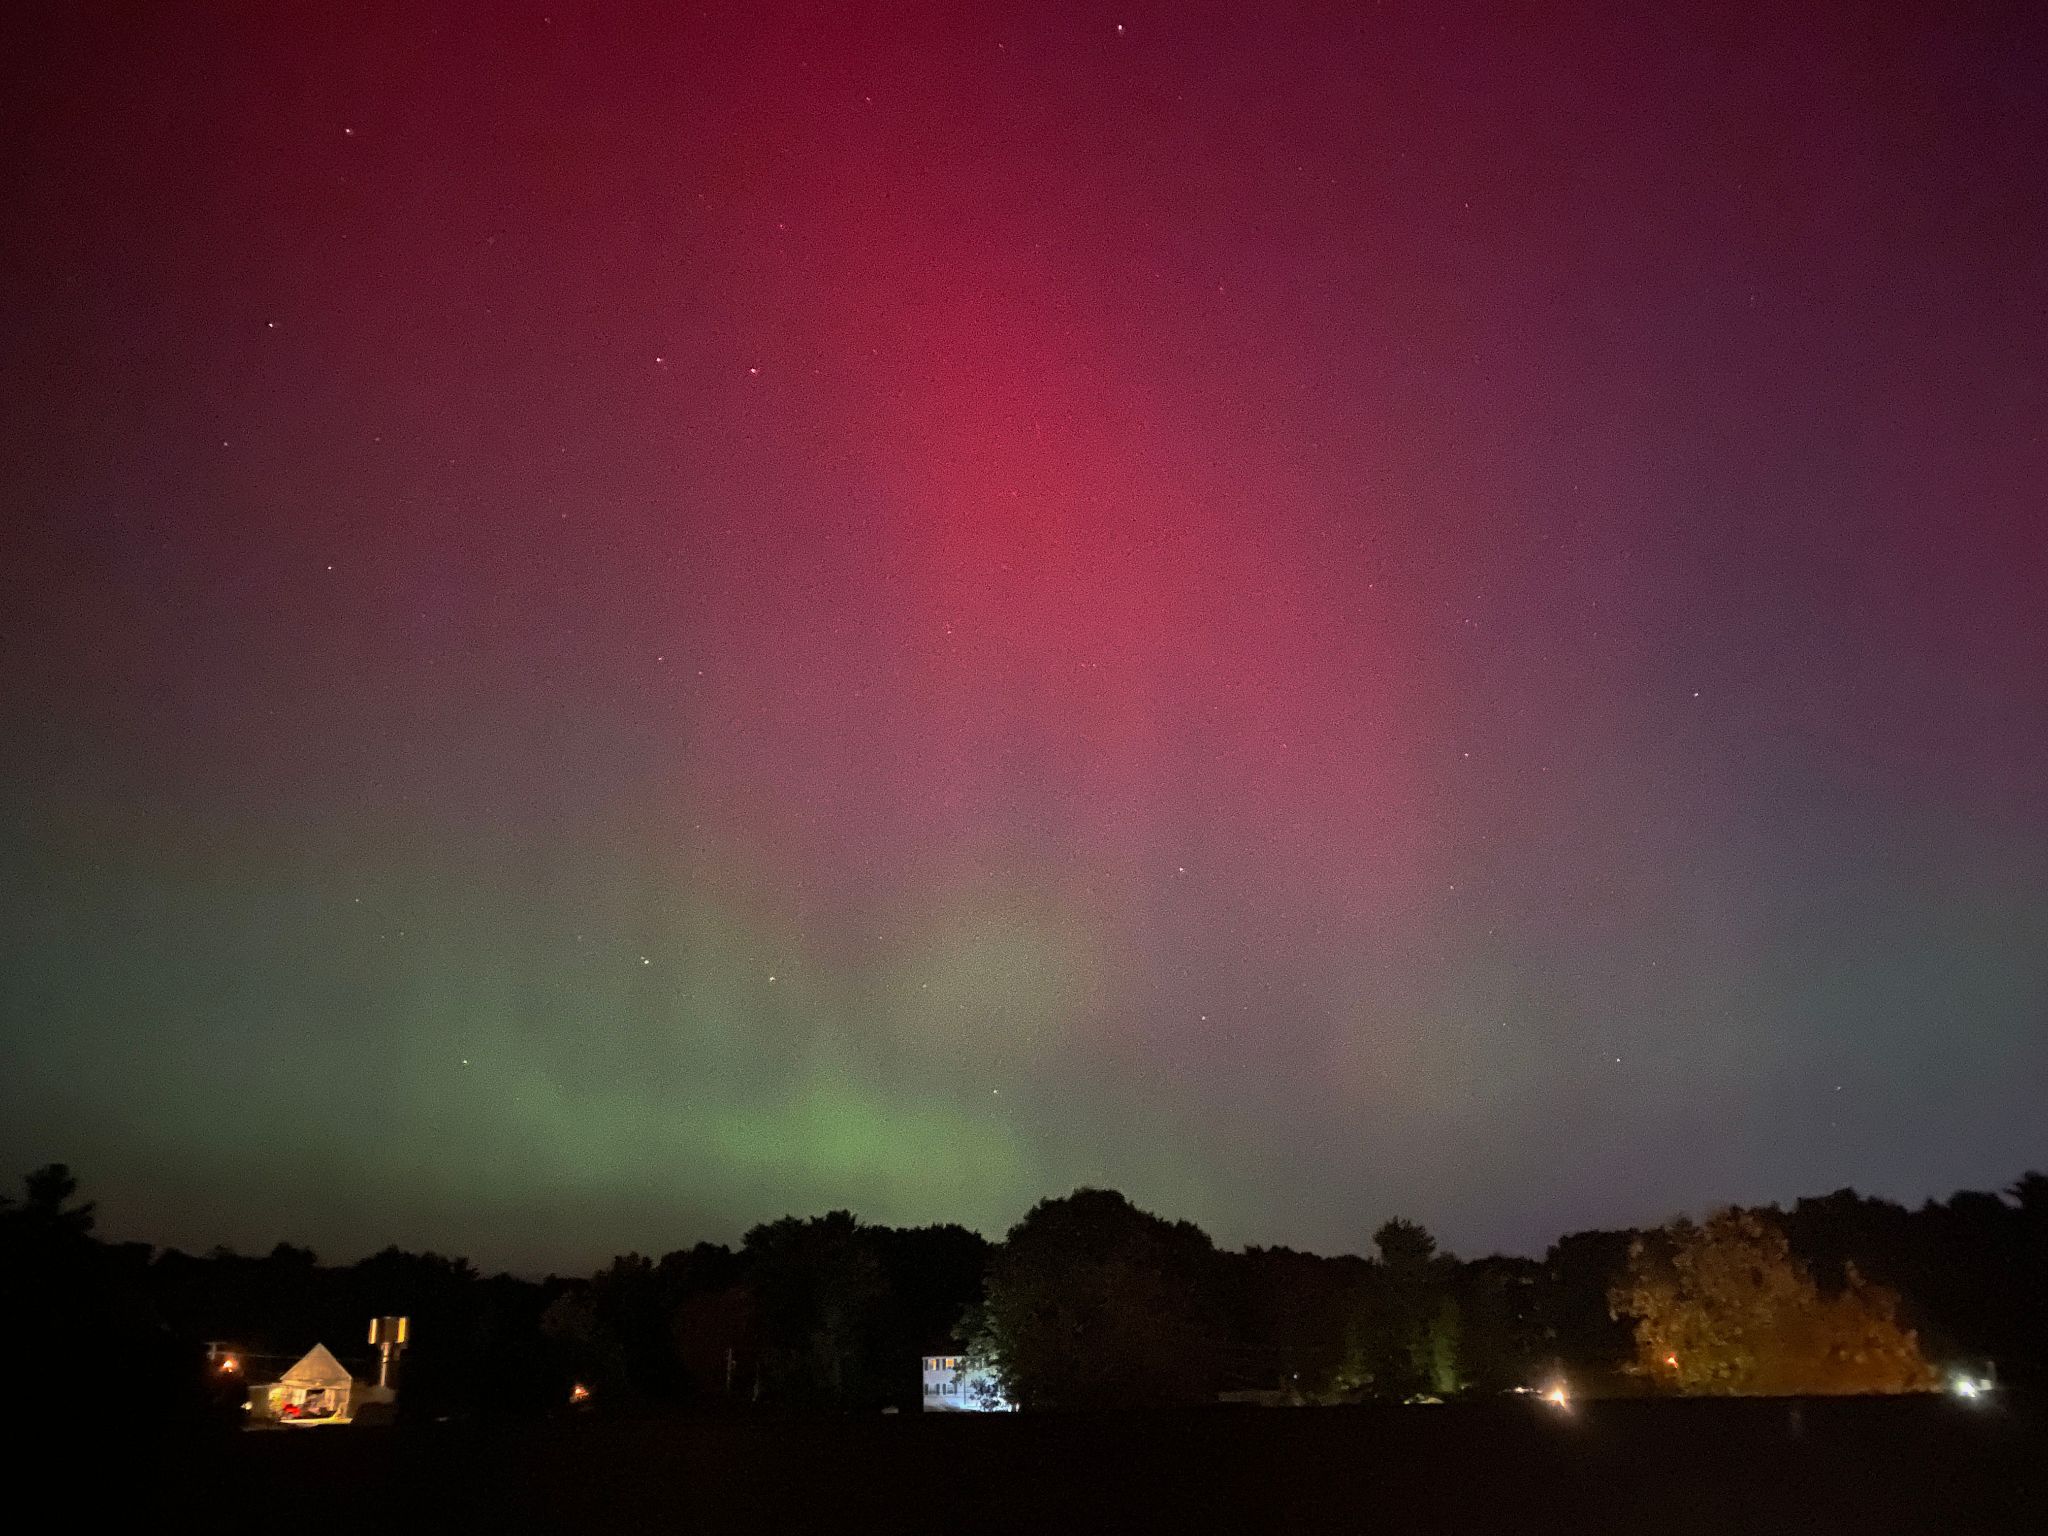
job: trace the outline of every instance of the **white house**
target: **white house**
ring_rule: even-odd
[[[1009,1412],[1011,1407],[1001,1396],[992,1373],[985,1368],[968,1369],[960,1355],[928,1355],[923,1357],[923,1385],[922,1408],[928,1412]]]

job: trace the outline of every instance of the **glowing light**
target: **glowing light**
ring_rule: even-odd
[[[1548,1389],[1543,1395],[1544,1401],[1560,1409],[1568,1408],[1571,1404],[1564,1384],[1557,1384]]]
[[[222,1373],[233,1373],[239,1371],[239,1363],[235,1357],[229,1355],[222,1358],[219,1363],[218,1370]]]
[[[572,1385],[569,1401],[573,1404],[578,1404],[589,1401],[591,1395],[590,1390],[583,1384],[579,1382]]]
[[[1679,1362],[1675,1354],[1668,1354],[1665,1358],[1665,1363],[1670,1369],[1677,1370]]]

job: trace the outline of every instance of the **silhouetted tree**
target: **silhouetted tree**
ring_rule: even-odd
[[[146,1453],[160,1450],[169,1438],[203,1425],[207,1410],[199,1350],[167,1329],[149,1296],[147,1254],[127,1244],[114,1248],[93,1239],[94,1205],[72,1203],[79,1185],[65,1164],[50,1164],[24,1177],[24,1198],[0,1204],[0,1287],[4,1287],[8,1315],[18,1322],[9,1346],[8,1371],[39,1425],[82,1423],[113,1382],[148,1408],[122,1427],[127,1448]]]
[[[1468,1263],[1456,1280],[1463,1326],[1461,1360],[1471,1390],[1496,1394],[1520,1386],[1535,1385],[1553,1372],[1556,1352],[1547,1339],[1541,1316],[1542,1290],[1546,1277],[1545,1267],[1534,1260],[1497,1256]]]
[[[1570,1233],[1550,1246],[1544,1261],[1544,1281],[1535,1300],[1545,1340],[1578,1389],[1602,1389],[1624,1384],[1623,1374],[1634,1358],[1634,1337],[1628,1323],[1615,1317],[1610,1305],[1610,1292],[1626,1271],[1633,1231],[1596,1231]]]
[[[1344,1361],[1348,1327],[1370,1266],[1357,1256],[1326,1257],[1285,1248],[1250,1248],[1239,1254],[1218,1254],[1217,1265],[1236,1349],[1232,1385],[1284,1391],[1307,1402],[1330,1395]]]
[[[759,1350],[756,1308],[751,1292],[742,1284],[733,1284],[721,1289],[701,1291],[685,1296],[670,1319],[670,1337],[694,1399],[731,1406],[749,1399],[758,1376]]]
[[[1384,1223],[1374,1235],[1378,1259],[1360,1293],[1348,1333],[1346,1359],[1338,1384],[1348,1391],[1398,1399],[1419,1395],[1444,1396],[1459,1390],[1462,1318],[1454,1287],[1458,1267],[1455,1260],[1438,1254],[1435,1239],[1421,1225],[1397,1218]]]
[[[907,1410],[920,1407],[917,1362],[922,1355],[947,1347],[970,1310],[980,1302],[991,1247],[980,1235],[957,1225],[937,1225],[922,1228],[873,1228],[883,1279],[875,1337],[878,1373],[885,1385],[884,1398]]]
[[[95,1225],[96,1201],[73,1206],[68,1203],[77,1192],[78,1183],[66,1164],[52,1163],[29,1173],[24,1179],[25,1196],[16,1215],[31,1227],[41,1227],[53,1232],[82,1237],[90,1233]]]
[[[2009,1186],[2008,1193],[2022,1214],[2031,1219],[2038,1220],[2048,1219],[2048,1176],[2036,1171],[2029,1171]]]
[[[986,1354],[1010,1401],[1026,1408],[1070,1408],[1201,1401],[1214,1393],[1219,1319],[1211,1291],[1213,1244],[1199,1228],[1142,1212],[1115,1191],[1081,1189],[1066,1197],[1041,1201],[1010,1231],[990,1267],[977,1354]]]
[[[887,1389],[871,1370],[884,1279],[874,1233],[847,1211],[807,1219],[787,1218],[750,1229],[741,1249],[757,1311],[760,1347],[757,1384],[762,1398],[795,1406],[847,1408],[878,1402]]]

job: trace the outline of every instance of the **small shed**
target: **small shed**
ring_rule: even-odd
[[[355,1385],[352,1375],[323,1344],[317,1344],[276,1382],[271,1395],[278,1417],[287,1421],[344,1420],[350,1418],[352,1391]]]

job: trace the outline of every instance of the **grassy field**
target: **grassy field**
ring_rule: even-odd
[[[591,1420],[518,1428],[448,1425],[378,1431],[241,1435],[190,1466],[171,1497],[198,1529],[237,1529],[228,1511],[248,1514],[251,1528],[472,1531],[1306,1531],[1630,1533],[2048,1533],[2048,1428],[2040,1403],[2007,1398],[1979,1407],[1943,1399],[1588,1403],[1562,1411],[1531,1401],[1415,1408],[1134,1413],[1100,1416],[886,1417],[857,1421]]]

